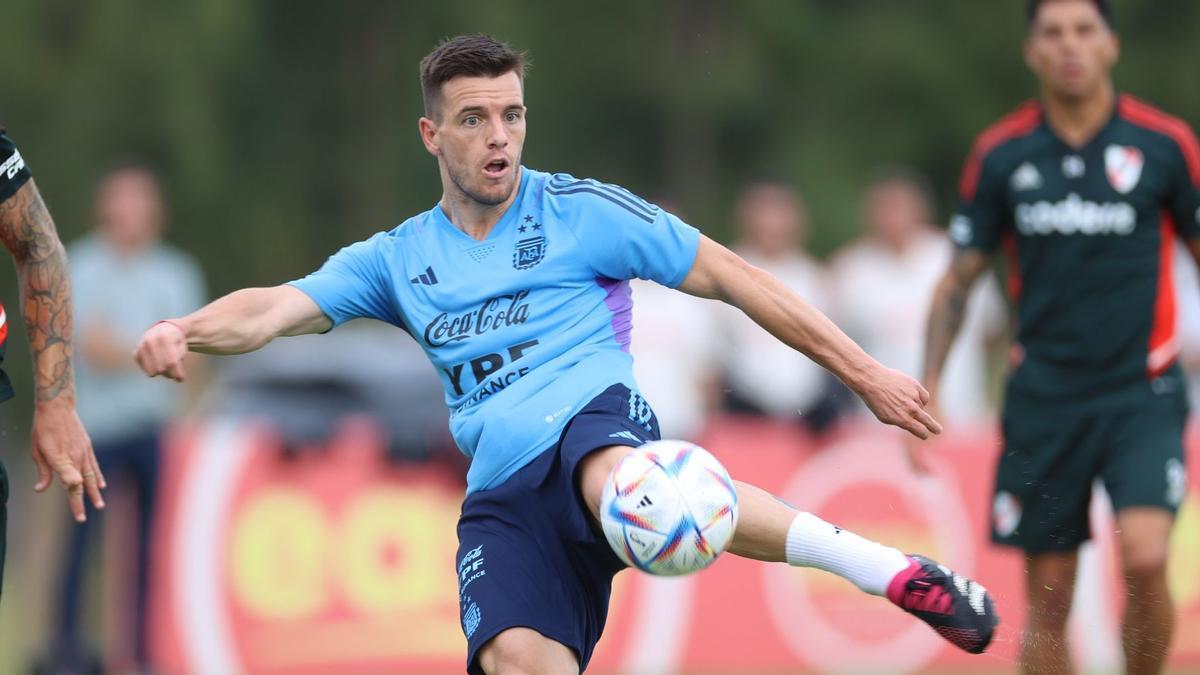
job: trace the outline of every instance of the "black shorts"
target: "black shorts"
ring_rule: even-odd
[[[641,396],[622,385],[614,385],[588,403],[568,424],[557,443],[497,487],[467,495],[458,526],[459,545],[457,563],[462,626],[468,642],[467,672],[483,673],[476,659],[481,646],[505,629],[526,626],[572,649],[585,669],[606,622],[612,577],[624,567],[590,517],[577,486],[576,470],[581,460],[594,450],[613,445],[637,446],[659,438],[658,422]]]
[[[7,315],[3,305],[0,305],[0,403],[13,397],[14,393],[10,379],[4,371],[3,366],[6,352],[8,327],[7,322]]]
[[[2,462],[0,462],[0,598],[3,594],[3,577],[6,549],[7,502],[9,490],[9,485],[7,473]]]
[[[1073,551],[1090,537],[1089,508],[1093,482],[1100,477],[1116,512],[1135,506],[1155,507],[1174,513],[1182,502],[1186,487],[1183,435],[1187,414],[1186,394],[1182,378],[1175,368],[1156,380],[1145,383],[1144,391],[1111,406],[1053,405],[1009,391],[1006,395],[1003,423],[1004,449],[999,460],[994,495],[991,532],[993,542],[1035,553]]]

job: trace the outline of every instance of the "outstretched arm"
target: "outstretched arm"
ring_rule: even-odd
[[[35,400],[31,451],[39,473],[36,491],[44,491],[51,483],[53,472],[58,474],[68,492],[72,512],[78,521],[85,521],[84,490],[99,509],[104,505],[99,491],[104,485],[89,438],[76,413],[72,364],[72,318],[71,289],[66,256],[52,220],[33,181],[29,180],[0,205],[0,239],[13,257],[21,291],[21,307],[34,364]]]
[[[901,427],[922,439],[941,432],[941,425],[923,409],[929,395],[915,380],[875,361],[823,314],[803,300],[772,275],[747,263],[730,250],[702,235],[695,263],[679,289],[700,297],[719,299],[742,310],[753,320],[784,343],[801,352],[837,376],[859,395],[881,422]]]
[[[291,286],[284,285],[268,288],[252,288],[235,291],[184,317],[162,321],[148,329],[137,346],[134,359],[148,376],[165,375],[180,382],[186,377],[183,360],[188,351],[212,354],[238,354],[257,350],[278,337],[324,332],[332,326],[331,321],[307,294]]]

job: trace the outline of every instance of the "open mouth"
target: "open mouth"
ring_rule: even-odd
[[[487,177],[492,178],[498,178],[503,176],[508,170],[510,165],[507,159],[500,158],[491,161],[484,166],[484,172]]]

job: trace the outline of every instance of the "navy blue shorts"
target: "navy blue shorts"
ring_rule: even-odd
[[[467,672],[483,673],[476,659],[480,648],[504,629],[527,626],[575,651],[582,671],[586,667],[605,624],[613,576],[624,567],[592,520],[578,488],[576,470],[582,459],[593,451],[613,445],[637,446],[660,437],[657,419],[642,397],[623,385],[614,385],[588,403],[567,425],[558,442],[496,488],[473,493],[465,499],[458,525],[459,548],[457,554],[461,621],[468,643]]]

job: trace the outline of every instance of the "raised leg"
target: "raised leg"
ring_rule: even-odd
[[[982,586],[924,558],[910,556],[832,525],[809,513],[800,512],[758,487],[735,480],[739,503],[739,520],[730,549],[733,554],[768,562],[786,562],[792,565],[821,569],[845,578],[865,592],[886,597],[898,606],[929,624],[944,637],[964,650],[980,653],[989,644],[997,622],[991,600]],[[592,453],[581,462],[578,477],[581,494],[593,518],[599,523],[599,508],[604,485],[616,463],[633,449],[625,446],[612,446]]]

